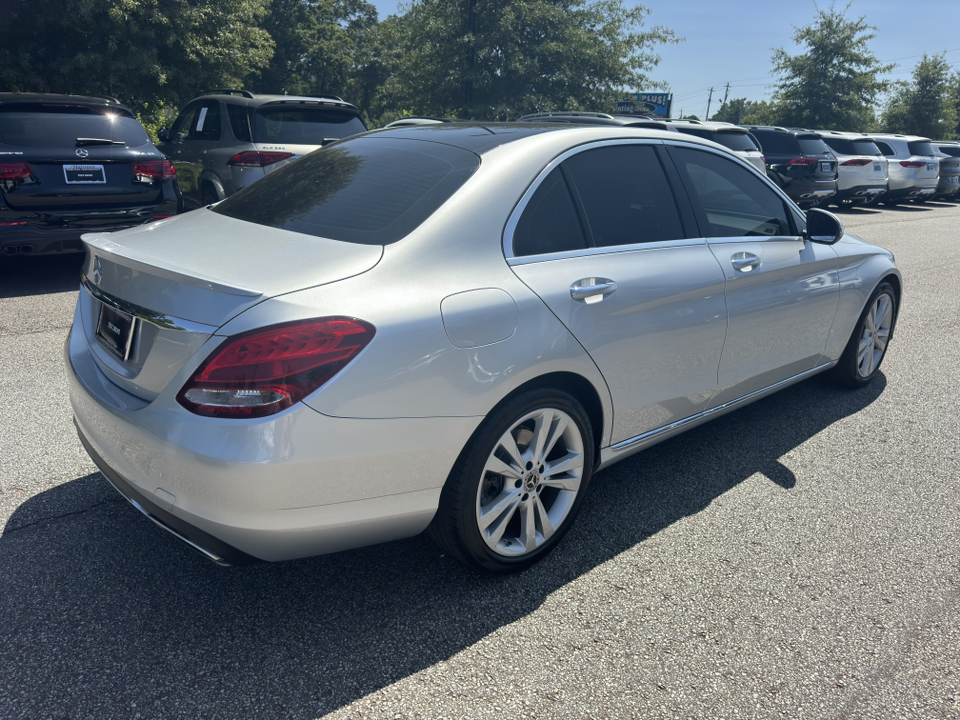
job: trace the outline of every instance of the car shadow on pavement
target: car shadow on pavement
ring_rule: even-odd
[[[95,473],[28,499],[11,515],[0,538],[0,648],[0,717],[318,717],[445,660],[538,609],[553,592],[682,519],[693,516],[748,478],[764,475],[781,493],[812,479],[797,477],[779,459],[828,427],[870,405],[883,391],[887,380],[881,375],[869,387],[850,393],[819,379],[809,380],[639,454],[597,474],[576,524],[558,550],[532,569],[511,577],[479,575],[446,556],[424,537],[298,561],[224,569],[208,562],[143,518]]]
[[[80,283],[80,275],[84,254],[80,253],[34,257],[28,256],[20,256],[12,257],[0,256],[0,298],[16,297],[65,292],[78,290]]]

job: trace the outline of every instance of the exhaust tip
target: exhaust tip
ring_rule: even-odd
[[[19,247],[19,252],[22,254],[32,254],[35,250],[33,245],[26,244]]]
[[[2,248],[2,252],[7,255],[13,255],[17,254],[18,250],[15,246],[7,245]]]

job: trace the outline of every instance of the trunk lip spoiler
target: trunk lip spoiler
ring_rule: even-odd
[[[224,294],[248,298],[257,298],[264,294],[260,291],[227,284],[170,267],[163,264],[154,264],[125,255],[121,250],[125,249],[105,235],[87,234],[81,237],[88,249],[91,263],[99,256],[122,265],[183,284]]]
[[[212,334],[217,330],[216,326],[207,325],[156,312],[117,297],[100,289],[89,280],[85,274],[81,272],[81,286],[96,299],[101,302],[114,307],[141,320],[162,328],[178,331]]]

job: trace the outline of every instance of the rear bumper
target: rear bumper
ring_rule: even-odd
[[[426,528],[436,512],[440,491],[460,451],[481,419],[472,417],[363,419],[329,417],[301,404],[263,420],[226,422],[192,415],[164,394],[149,403],[130,395],[111,382],[97,366],[83,333],[74,326],[65,347],[68,388],[76,426],[86,450],[115,487],[145,515],[216,562],[227,564],[257,560],[279,561],[339,551],[416,535]]]
[[[835,200],[848,203],[864,203],[869,202],[884,194],[887,190],[886,184],[882,185],[864,184],[838,190],[837,194],[834,197]]]

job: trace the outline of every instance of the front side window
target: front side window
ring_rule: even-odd
[[[690,192],[701,229],[705,237],[778,236],[794,234],[784,202],[780,196],[760,178],[732,161],[710,152],[684,147],[671,147],[670,152]]]
[[[583,207],[592,243],[598,247],[673,240],[685,237],[674,197],[665,173],[652,146],[629,144],[602,147],[582,152],[568,159],[564,165]]]

